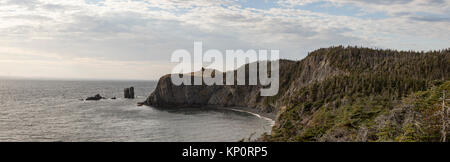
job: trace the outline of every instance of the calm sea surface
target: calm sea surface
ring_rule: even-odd
[[[0,80],[0,141],[151,141],[161,141],[165,142],[178,141],[237,141],[243,138],[247,138],[253,134],[255,138],[265,132],[270,132],[272,122],[247,113],[220,109],[159,109],[151,107],[137,107],[136,103],[144,100],[153,90],[156,86],[156,82],[132,81],[57,81],[25,80],[6,80]],[[134,86],[137,99],[123,99],[123,88]],[[98,101],[80,101],[80,99],[98,94],[108,98],[117,97],[117,101],[110,99]]]

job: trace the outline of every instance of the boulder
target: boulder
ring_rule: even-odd
[[[105,98],[103,97],[99,94],[95,95],[96,96],[86,98],[86,101],[91,101],[89,100],[93,101],[91,100],[96,101],[97,101]]]

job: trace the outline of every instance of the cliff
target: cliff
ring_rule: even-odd
[[[215,106],[236,107],[249,107],[254,108],[260,112],[265,112],[269,113],[275,111],[276,106],[272,104],[265,104],[266,97],[261,97],[260,95],[261,85],[250,85],[245,86],[229,85],[218,86],[216,85],[212,86],[202,85],[183,85],[177,86],[172,83],[170,75],[169,74],[160,78],[160,79],[155,90],[148,98],[145,102],[146,105],[161,107],[190,107],[211,105]],[[295,67],[297,63],[293,61],[284,60],[280,60],[280,69],[290,69]],[[280,75],[285,76],[289,75],[289,71],[280,71]],[[191,75],[193,81],[193,77],[199,77],[196,75]],[[240,67],[248,69],[248,64],[247,66]],[[229,72],[224,74],[229,76]]]
[[[350,47],[340,47],[325,48],[314,51],[301,61],[280,60],[280,86],[279,93],[275,96],[262,98],[259,94],[262,86],[258,85],[252,86],[174,86],[170,79],[170,75],[163,76],[159,81],[156,90],[146,99],[145,104],[160,107],[186,107],[211,105],[215,106],[236,107],[250,107],[256,112],[277,113],[276,122],[271,135],[265,135],[260,139],[266,141],[389,141],[380,134],[388,120],[387,114],[392,114],[407,96],[420,91],[428,90],[449,79],[450,69],[450,50],[423,52],[413,52]],[[248,64],[240,68],[248,68]]]

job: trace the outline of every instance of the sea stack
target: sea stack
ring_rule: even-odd
[[[125,88],[124,91],[124,98],[130,99],[134,99],[135,98],[134,91],[134,87],[129,87],[131,88]]]

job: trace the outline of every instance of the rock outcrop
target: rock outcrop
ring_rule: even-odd
[[[86,98],[85,100],[88,101],[97,101],[102,99],[106,99],[99,94],[94,95],[96,96]]]
[[[134,91],[134,87],[129,87],[131,88],[125,88],[124,91],[124,98],[129,99],[134,99],[135,97]]]
[[[150,95],[144,103],[148,105],[160,107],[192,107],[209,105],[231,107],[246,107],[257,108],[258,111],[263,112],[274,112],[275,105],[268,105],[263,103],[265,97],[261,97],[260,93],[262,86],[258,85],[215,85],[210,86],[206,85],[183,85],[177,86],[172,83],[171,79],[171,75],[166,75],[161,77],[154,92]],[[291,66],[295,65],[295,61],[281,60],[280,62],[280,66]],[[192,81],[196,77],[200,77],[197,71],[196,73],[191,73]],[[223,72],[215,71],[214,75],[223,75]],[[230,72],[224,74],[227,75],[231,75]],[[248,68],[248,65],[241,68]]]

